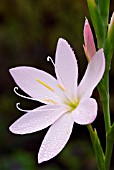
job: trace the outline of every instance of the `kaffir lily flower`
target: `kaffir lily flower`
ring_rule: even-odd
[[[87,58],[90,62],[90,60],[96,52],[96,51],[93,35],[91,29],[91,28],[87,19],[86,17],[84,27],[84,43],[83,47]]]
[[[78,68],[74,53],[68,44],[64,39],[59,39],[57,46],[55,62],[54,66],[57,78],[57,80],[49,74],[45,72],[35,68],[31,67],[18,67],[10,69],[10,72],[16,83],[21,89],[31,97],[25,97],[33,100],[39,101],[47,105],[45,105],[30,111],[29,111],[10,126],[10,131],[16,134],[23,134],[32,133],[43,129],[51,125],[43,141],[38,154],[38,162],[40,163],[48,160],[52,158],[58,154],[62,150],[66,144],[71,134],[74,122],[81,125],[86,125],[92,123],[96,117],[97,113],[97,103],[95,99],[91,98],[92,93],[94,89],[97,85],[101,79],[103,75],[105,67],[105,61],[104,56],[103,49],[100,49],[92,58],[88,64],[87,69],[84,76],[79,85],[77,85],[78,73]],[[19,95],[23,97],[17,92],[16,87],[14,91]]]

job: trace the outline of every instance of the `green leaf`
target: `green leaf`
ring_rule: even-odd
[[[95,31],[98,45],[98,48],[102,48],[104,44],[105,38],[105,29],[102,19],[101,15],[100,15],[98,7],[95,1],[96,0],[87,0],[88,6],[92,21]]]
[[[89,130],[91,139],[95,154],[98,165],[98,169],[101,170],[105,170],[104,161],[105,163],[105,158],[100,142],[99,137],[98,137],[96,129],[94,130],[93,130],[91,125],[87,125],[88,129]]]
[[[110,128],[106,134],[106,149],[105,160],[105,164],[106,170],[109,169],[110,165],[111,157],[113,149],[114,137],[114,122],[113,124]]]
[[[110,140],[114,142],[114,122],[113,124],[107,134],[107,135],[110,139]]]
[[[101,15],[105,28],[107,29],[108,21],[109,16],[109,12],[110,0],[98,0],[98,3],[99,11]]]
[[[104,50],[106,59],[107,62],[105,63],[107,63],[106,68],[107,72],[108,71],[110,70],[110,66],[112,57],[114,50],[114,14],[113,12],[111,19],[108,29],[107,38],[104,46]]]
[[[99,83],[97,87],[98,87],[99,95],[100,93],[100,98],[101,102],[106,102],[108,97],[109,97],[108,94],[107,90],[105,86],[105,81],[103,77],[102,79]]]

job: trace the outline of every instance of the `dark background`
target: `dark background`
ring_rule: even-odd
[[[37,154],[42,140],[48,129],[28,135],[21,136],[12,134],[8,129],[8,128],[16,119],[20,117],[23,113],[17,110],[15,106],[16,102],[21,102],[21,107],[27,109],[32,109],[40,105],[40,103],[28,101],[16,96],[13,92],[14,85],[16,86],[8,71],[12,67],[25,65],[26,66],[33,66],[48,72],[53,75],[55,75],[52,64],[46,61],[46,58],[49,54],[54,59],[55,51],[58,38],[63,37],[70,43],[74,50],[78,60],[79,70],[79,82],[82,77],[86,68],[87,61],[82,48],[83,40],[83,28],[85,17],[89,19],[91,25],[91,20],[88,11],[86,0],[37,0],[0,0],[0,170],[64,170],[83,170],[84,168],[88,170],[97,170],[96,163],[88,132],[86,126],[75,125],[69,141],[64,150],[57,156],[53,159],[45,163],[38,165],[37,162]],[[105,137],[103,117],[102,109],[97,90],[94,90],[93,97],[97,99],[99,106],[98,114],[97,118],[93,124],[93,127],[97,128],[99,136],[104,150],[105,147]],[[114,60],[112,60],[112,68],[110,72],[110,98],[111,116],[113,122],[114,120],[114,91],[113,87],[114,83],[113,81],[114,73]],[[114,8],[114,1],[111,0],[110,17]],[[111,166],[114,170],[114,154],[113,154]]]

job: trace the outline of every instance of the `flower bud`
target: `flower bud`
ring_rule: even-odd
[[[84,30],[84,46],[83,44],[84,51],[88,60],[89,61],[96,52],[95,44],[94,41],[93,36],[89,23],[87,19],[85,19]]]

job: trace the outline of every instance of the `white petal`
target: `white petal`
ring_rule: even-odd
[[[10,129],[10,131],[16,134],[25,134],[35,132],[43,129],[47,127],[57,120],[61,115],[67,111],[67,108],[63,107],[65,106],[55,105],[44,105],[46,106],[42,106],[31,111],[27,113],[21,117],[11,125],[9,129]]]
[[[105,67],[105,59],[103,49],[100,49],[92,58],[89,63],[86,71],[85,74],[78,87],[78,95],[80,99],[82,96],[85,97],[89,97],[91,96],[94,89],[97,85],[101,79],[104,73]]]
[[[34,98],[39,101],[43,101],[41,102],[46,103],[43,99],[47,99],[53,100],[57,102],[59,101],[59,99],[55,92],[54,92],[57,86],[57,82],[56,79],[49,74],[45,72],[35,68],[31,67],[30,67],[20,66],[22,67],[18,67],[10,69],[10,72],[16,83],[22,90],[30,96]],[[45,83],[45,84],[49,86],[49,88],[48,88],[41,83],[37,81],[38,80]]]
[[[75,97],[77,94],[77,84],[78,70],[77,63],[74,53],[71,48],[69,44],[68,45],[67,41],[61,38],[60,38],[57,45],[56,54],[55,65],[55,69],[57,77],[57,78],[60,83],[71,95]]]
[[[81,125],[84,125],[92,123],[95,119],[97,115],[97,102],[94,100],[96,99],[90,98],[86,99],[83,99],[79,104],[77,107],[72,113],[73,120],[77,123]]]
[[[54,157],[63,149],[67,142],[71,134],[73,126],[73,121],[72,121],[70,113],[67,113],[65,114],[61,117],[51,126],[46,135],[43,141],[39,151],[38,158],[38,162],[40,163],[44,161],[46,161]]]

